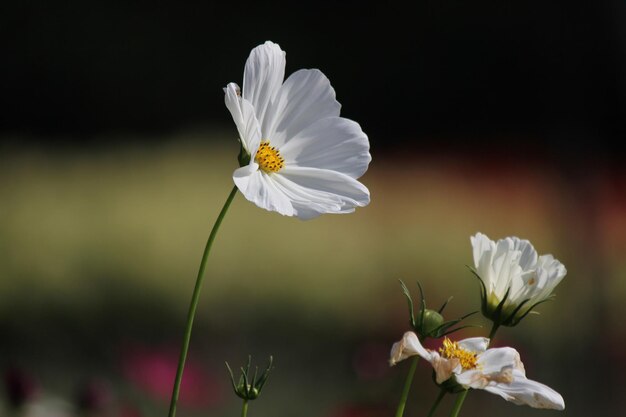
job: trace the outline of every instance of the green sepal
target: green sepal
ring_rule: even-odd
[[[399,280],[402,291],[405,296],[407,300],[409,312],[410,323],[411,327],[415,329],[416,325],[414,315],[414,307],[413,302],[408,289],[405,284],[400,278]]]
[[[487,292],[486,287],[482,279],[474,268],[468,265],[465,266],[470,270],[470,271],[478,280],[480,284],[481,294],[481,310],[484,316],[489,318],[488,304],[487,301]]]
[[[434,330],[433,335],[430,337],[439,338],[460,330],[466,328],[475,327],[482,327],[478,325],[466,325],[449,330],[453,326],[459,323],[463,320],[479,312],[477,311],[473,311],[457,319],[445,322],[440,326]]]
[[[526,311],[519,317],[516,318],[514,313],[511,315],[507,321],[511,324],[503,323],[506,326],[515,326],[530,313],[534,313],[539,314],[538,312],[533,311],[535,307],[546,302],[555,300],[555,295],[553,294],[546,298],[535,303]],[[525,304],[525,303],[530,300],[526,300],[521,304]],[[515,310],[515,314],[518,312],[519,308]]]
[[[239,379],[239,383],[235,383],[234,376],[233,372],[228,363],[229,362],[225,362],[225,364],[229,373],[232,385],[233,390],[235,393],[235,394],[239,396],[238,390],[238,386],[241,385],[242,381],[242,380],[241,376]]]
[[[450,301],[453,299],[453,296],[450,296],[443,304],[440,308],[439,307],[438,313],[441,314]]]
[[[244,148],[243,144],[240,139],[240,150],[238,156],[238,160],[240,168],[241,167],[249,165],[249,164],[251,160],[251,156],[249,152]]]
[[[417,281],[417,283],[420,293],[420,316],[419,329],[423,331],[424,325],[424,317],[426,308],[426,304],[423,290],[421,285],[419,281]],[[427,337],[427,335],[423,333],[424,337]]]

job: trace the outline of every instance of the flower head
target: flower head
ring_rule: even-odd
[[[553,290],[566,274],[566,268],[551,255],[543,255],[539,256],[530,242],[516,237],[508,237],[494,242],[482,233],[476,233],[471,239],[475,269],[475,273],[481,281],[483,314],[498,324],[513,326],[531,312],[535,306],[550,299]]]
[[[482,389],[494,394],[499,395],[506,400],[518,405],[528,405],[535,408],[540,408],[564,410],[564,401],[561,395],[549,387],[538,382],[526,378],[524,367],[518,352],[514,348],[507,347],[487,349],[490,340],[482,337],[470,338],[455,342],[446,338],[438,351],[425,349],[421,344],[416,334],[412,332],[406,332],[401,340],[393,345],[391,352],[390,363],[392,365],[411,356],[418,355],[428,361],[433,367],[437,384],[447,387],[459,386],[463,389]]]
[[[283,82],[285,69],[285,54],[276,43],[268,42],[253,49],[245,65],[242,90],[236,83],[229,83],[225,89],[225,102],[237,127],[241,143],[240,166],[233,174],[234,182],[246,199],[265,209],[285,215],[308,219],[327,213],[348,213],[369,203],[369,190],[356,179],[365,173],[371,160],[368,138],[356,122],[340,117],[340,105],[335,98],[335,92],[322,72],[316,69],[296,71]]]

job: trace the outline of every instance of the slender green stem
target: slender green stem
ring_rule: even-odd
[[[404,386],[399,404],[396,412],[395,417],[402,417],[404,412],[410,389],[415,372],[417,365],[419,361],[419,356],[415,356],[411,364]]]
[[[171,399],[168,417],[174,417],[176,413],[176,409],[184,367],[189,347],[194,318],[198,303],[208,256],[211,248],[223,219],[227,211],[237,192],[237,187],[233,187],[221,211],[218,216],[212,229],[205,247],[194,289],[189,308],[186,326],[183,339],[174,386]]]
[[[246,417],[247,415],[248,404],[248,400],[244,398],[242,406],[241,417]]]
[[[427,417],[432,417],[438,406],[445,395],[447,391],[443,388],[442,388],[439,393],[428,414]]]
[[[459,414],[460,410],[469,391],[470,390],[466,390],[458,394],[457,398],[452,411],[450,415],[450,417],[457,417]]]
[[[489,336],[490,342],[491,344],[491,342],[495,336],[496,333],[500,325],[498,323],[494,322],[491,330]]]

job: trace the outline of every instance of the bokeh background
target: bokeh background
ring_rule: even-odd
[[[261,367],[274,354],[275,369],[261,399],[251,404],[250,416],[376,417],[393,415],[409,364],[387,367],[389,347],[408,329],[407,309],[397,281],[402,278],[417,297],[417,279],[423,284],[429,306],[436,307],[453,295],[445,317],[452,319],[479,308],[479,286],[465,266],[472,263],[469,237],[480,230],[495,239],[514,234],[531,240],[540,253],[551,253],[565,264],[569,273],[557,290],[557,299],[515,328],[500,330],[495,345],[514,345],[522,354],[528,375],[562,392],[567,409],[560,413],[518,407],[486,393],[473,391],[466,401],[463,415],[623,415],[626,411],[624,304],[626,300],[626,175],[624,153],[626,94],[626,5],[620,0],[585,2],[420,1],[409,6],[401,2],[284,3],[61,1],[4,2],[0,7],[0,372],[0,416],[165,416],[188,304],[206,236],[231,187],[237,152],[236,130],[223,103],[222,86],[242,80],[243,66],[250,49],[270,38],[287,51],[287,74],[301,68],[319,67],[331,80],[346,117],[357,120],[370,137],[373,161],[362,181],[371,189],[372,203],[354,214],[303,222],[260,210],[238,195],[225,221],[211,256],[194,331],[178,416],[238,416],[240,403],[231,392],[223,361],[242,366],[250,353]],[[420,365],[405,416],[425,415],[436,394],[428,367]],[[477,314],[466,322],[481,326],[465,330],[459,336],[487,335],[488,323]],[[446,398],[438,414],[448,415],[453,399]]]

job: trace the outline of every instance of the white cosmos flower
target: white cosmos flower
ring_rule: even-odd
[[[453,381],[465,389],[481,389],[500,396],[506,400],[518,405],[527,405],[536,408],[563,410],[565,406],[561,395],[549,387],[538,382],[526,378],[524,367],[518,352],[514,349],[509,347],[487,349],[490,340],[482,337],[469,338],[454,343],[446,337],[439,352],[423,348],[415,332],[406,332],[401,341],[395,343],[391,351],[390,364],[394,365],[398,362],[414,355],[418,355],[428,361],[434,367],[436,383],[441,384],[453,377]]]
[[[551,255],[543,255],[539,256],[530,242],[516,237],[508,237],[494,242],[482,233],[478,233],[471,237],[475,270],[483,285],[483,313],[489,318],[500,324],[509,325],[515,325],[539,303],[547,300],[556,286],[563,278],[567,272],[564,266]]]
[[[296,71],[283,82],[285,69],[285,52],[276,44],[269,41],[252,50],[244,69],[243,89],[231,82],[225,89],[225,102],[236,124],[244,154],[250,157],[233,174],[234,182],[246,199],[265,209],[285,215],[308,219],[327,213],[348,213],[370,202],[369,190],[357,180],[366,171],[371,160],[368,138],[356,122],[340,117],[340,107],[329,81],[322,72],[316,69]]]

